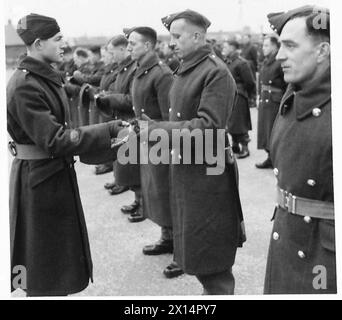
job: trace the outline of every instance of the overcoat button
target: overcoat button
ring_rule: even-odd
[[[275,176],[278,176],[279,174],[279,170],[276,168],[275,167],[273,171]]]
[[[270,85],[272,82],[272,80],[269,80]]]
[[[304,252],[300,250],[298,252],[298,256],[302,259],[304,259],[306,256]]]
[[[177,116],[178,117],[179,117],[180,119],[181,115],[178,111]]]
[[[146,74],[149,72],[146,70],[145,73]]]
[[[145,110],[143,109],[141,109],[141,111],[143,114]]]
[[[310,216],[306,216],[305,215],[304,220],[306,223],[311,223],[312,220]]]
[[[266,103],[270,102],[268,101],[270,100],[266,99]]]
[[[172,110],[171,107],[170,109],[169,107],[169,114]]]
[[[317,108],[314,108],[312,111],[313,116],[318,117],[321,115],[321,109]]]
[[[274,240],[278,240],[279,238],[279,234],[276,232],[273,233],[273,238]]]
[[[316,181],[312,179],[308,179],[310,180],[307,180],[307,184],[312,187],[314,187],[316,185]]]
[[[124,71],[127,71],[127,68],[125,66]]]
[[[172,149],[170,153],[171,153],[172,156],[174,153],[174,149]]]

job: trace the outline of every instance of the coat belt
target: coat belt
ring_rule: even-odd
[[[262,85],[261,87],[261,91],[268,91],[282,93],[283,91],[282,89],[274,87],[275,86],[267,85]]]
[[[302,216],[308,216],[312,218],[334,220],[334,203],[304,198],[296,196],[284,190],[277,187],[277,205],[286,210],[290,213]]]
[[[15,158],[23,160],[33,160],[46,159],[50,159],[55,158],[46,152],[35,145],[22,144],[18,144],[12,141],[10,141],[8,146],[11,153]]]

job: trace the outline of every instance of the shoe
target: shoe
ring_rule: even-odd
[[[150,245],[145,246],[143,249],[143,254],[148,255],[159,255],[169,253],[173,253],[173,241],[171,240],[159,240],[156,244]]]
[[[107,173],[113,171],[113,167],[112,165],[102,164],[101,165],[97,165],[95,168],[95,174],[98,175]]]
[[[237,154],[237,158],[240,159],[242,159],[248,157],[250,154],[248,148],[248,146],[246,145],[242,145],[242,147],[241,151]]]
[[[143,215],[141,210],[137,210],[136,212],[131,214],[128,218],[128,221],[132,223],[142,222],[143,221],[146,219]]]
[[[125,186],[123,186],[115,185],[113,188],[108,190],[108,193],[111,195],[117,195],[122,193],[128,190],[129,190],[129,188]]]
[[[272,162],[270,158],[267,158],[264,162],[255,164],[256,168],[263,169],[273,168]]]
[[[104,188],[108,190],[112,189],[115,185],[115,182],[111,182],[113,183],[106,183],[104,186]]]
[[[185,273],[184,272],[179,266],[178,266],[176,262],[173,261],[170,265],[169,265],[163,270],[163,274],[164,274],[166,278],[174,278],[179,276]]]
[[[138,201],[135,200],[132,204],[123,206],[121,209],[121,212],[125,214],[131,214],[136,212],[140,205]]]

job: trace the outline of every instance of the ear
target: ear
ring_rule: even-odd
[[[41,39],[37,38],[33,43],[31,46],[37,50],[40,50],[42,47],[42,43]]]
[[[317,60],[319,63],[325,60],[330,58],[330,44],[327,42],[322,42],[318,45],[317,54],[318,52],[317,59]]]

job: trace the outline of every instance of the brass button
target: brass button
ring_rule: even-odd
[[[269,80],[270,85],[272,82],[272,80]]]
[[[305,223],[311,223],[312,220],[310,216],[305,216],[304,219]]]
[[[145,110],[143,109],[141,109],[141,111],[143,114]]]
[[[149,72],[146,70],[145,73],[146,74]]]
[[[174,151],[175,152],[173,148],[170,153],[172,154],[170,155],[174,155]]]
[[[182,157],[179,153],[178,158],[181,159],[182,159]]]
[[[321,109],[317,108],[314,108],[312,111],[313,116],[318,117],[321,115]]]
[[[300,250],[298,252],[298,256],[302,259],[304,259],[306,256],[304,252]]]
[[[125,66],[124,71],[127,71],[127,68]]]
[[[312,187],[314,187],[316,185],[316,181],[312,179],[308,179],[310,180],[307,180],[307,184]]]
[[[171,107],[170,109],[169,107],[169,114],[172,110]]]
[[[276,168],[274,168],[273,171],[275,176],[278,176],[279,174],[279,170]]]
[[[273,233],[273,238],[275,241],[279,239],[279,234],[276,232]]]
[[[177,116],[178,117],[179,117],[180,119],[181,115],[178,111]]]
[[[270,100],[266,99],[266,103],[270,102],[268,101]]]

